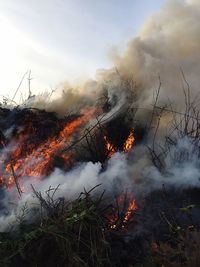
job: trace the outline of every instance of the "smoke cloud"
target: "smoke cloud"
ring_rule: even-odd
[[[147,20],[137,37],[129,41],[126,51],[122,55],[116,54],[113,57],[115,64],[122,75],[129,77],[133,77],[138,85],[141,106],[147,104],[152,96],[152,91],[156,89],[156,85],[158,80],[158,75],[160,75],[162,83],[162,92],[159,99],[166,102],[168,98],[180,107],[182,95],[182,80],[180,68],[183,70],[191,87],[193,95],[199,92],[200,54],[200,24],[198,19],[200,15],[200,1],[169,0],[159,12]]]
[[[159,97],[161,103],[168,103],[169,99],[173,103],[175,103],[177,109],[182,109],[183,101],[183,97],[182,90],[185,84],[181,71],[183,71],[190,86],[193,97],[199,92],[200,72],[200,23],[198,23],[200,15],[200,5],[199,1],[191,0],[168,0],[159,12],[148,19],[136,37],[129,41],[124,52],[120,54],[115,51],[111,51],[111,57],[113,61],[113,68],[108,70],[98,70],[96,80],[90,80],[79,86],[73,89],[66,82],[61,91],[61,96],[56,95],[50,99],[45,95],[31,99],[25,104],[33,107],[44,108],[48,111],[54,111],[62,115],[64,115],[72,109],[94,104],[96,100],[102,97],[106,91],[110,103],[114,104],[118,103],[118,107],[125,105],[128,98],[130,103],[130,90],[133,90],[137,97],[131,99],[133,105],[142,107],[149,108],[152,103],[154,93],[158,86],[158,76],[160,76],[162,84],[162,89]],[[131,79],[134,84],[126,86]]]

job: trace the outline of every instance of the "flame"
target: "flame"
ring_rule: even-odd
[[[137,208],[136,200],[130,195],[132,194],[122,194],[116,198],[116,206],[113,211],[112,209],[112,214],[109,215],[109,224],[111,229],[124,229],[129,223],[135,212]]]
[[[135,199],[131,200],[133,201],[130,201],[127,211],[125,215],[123,223],[124,221],[124,223],[128,222],[131,217],[136,209],[137,209],[137,207]]]
[[[113,145],[109,142],[107,137],[108,136],[104,135],[105,144],[108,158],[111,158],[117,151]]]
[[[132,149],[135,139],[134,136],[133,131],[131,131],[127,139],[124,144],[123,149],[124,152],[127,153]]]
[[[25,128],[20,130],[14,140],[13,138],[8,145],[3,144],[3,148],[0,155],[0,186],[3,185],[9,187],[13,185],[17,178],[32,176],[41,178],[49,174],[53,169],[56,158],[59,154],[59,158],[63,160],[63,165],[67,167],[72,165],[72,152],[62,153],[62,149],[69,145],[75,133],[79,131],[80,127],[86,124],[99,112],[99,108],[94,107],[81,110],[81,116],[77,117],[72,120],[67,122],[57,136],[51,136],[46,140],[39,144],[34,144],[34,134],[37,135],[37,129],[35,129],[32,123],[27,124]],[[109,159],[119,150],[111,142],[106,135],[104,135],[105,148]],[[134,142],[134,136],[132,130],[123,145],[123,151],[126,153],[130,151]]]
[[[123,152],[126,153],[130,152],[130,151],[132,148],[135,140],[134,135],[132,130],[129,135],[125,141],[123,145]],[[105,134],[104,136],[105,146],[107,153],[108,158],[110,158],[116,153],[118,149],[109,141],[107,136]]]
[[[11,144],[12,150],[9,156],[9,147],[0,157],[0,162],[2,162],[2,166],[5,165],[5,169],[0,174],[0,185],[12,186],[14,183],[13,170],[17,178],[28,176],[42,177],[47,174],[48,170],[51,166],[55,156],[59,153],[62,148],[66,147],[69,142],[71,141],[73,133],[77,131],[81,126],[85,124],[95,115],[97,110],[93,108],[81,110],[81,116],[67,123],[57,137],[52,137],[47,140],[37,147],[32,144],[27,149],[32,151],[29,153],[24,150],[24,144],[28,139],[28,134],[21,134],[18,139]],[[62,154],[63,159],[70,164],[71,158],[71,154],[69,151],[68,154]]]

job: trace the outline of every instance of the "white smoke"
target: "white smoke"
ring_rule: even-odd
[[[44,180],[40,181],[35,178],[25,177],[20,181],[20,185],[25,189],[25,193],[22,194],[22,198],[18,199],[16,204],[17,192],[13,193],[15,189],[12,189],[6,193],[6,198],[3,202],[8,213],[8,215],[0,215],[0,231],[5,231],[5,230],[17,225],[16,215],[21,213],[21,211],[26,204],[28,211],[39,205],[39,201],[34,196],[31,186],[32,184],[37,192],[41,192],[45,198],[45,191],[50,187],[55,188],[60,185],[58,191],[57,189],[56,198],[63,197],[67,200],[72,200],[78,197],[79,194],[85,190],[88,191],[100,183],[101,185],[99,189],[101,192],[105,189],[109,192],[114,192],[113,187],[115,186],[116,190],[122,189],[127,187],[130,182],[129,180],[130,176],[128,173],[128,164],[126,155],[117,153],[109,161],[106,170],[102,172],[102,167],[100,163],[96,163],[88,162],[80,164],[76,166],[70,171],[66,173],[58,169],[55,170],[50,176],[45,178]],[[15,205],[12,203],[15,202]]]
[[[198,153],[193,140],[186,137],[178,141],[177,145],[172,147],[164,159],[164,161],[167,172],[161,172],[152,164],[145,147],[141,146],[134,148],[131,155],[117,152],[107,163],[105,170],[100,163],[85,162],[77,165],[70,172],[64,172],[57,169],[48,177],[40,181],[29,177],[24,177],[20,182],[21,186],[26,190],[14,206],[12,202],[16,202],[16,192],[13,194],[13,189],[7,193],[3,202],[9,214],[0,216],[0,231],[5,231],[18,224],[17,218],[26,204],[29,210],[39,206],[39,201],[35,198],[31,188],[31,183],[37,192],[41,192],[45,198],[45,192],[49,187],[54,188],[60,185],[55,197],[60,198],[64,197],[67,200],[72,200],[78,197],[79,194],[85,190],[88,191],[100,183],[101,185],[98,190],[93,192],[95,194],[104,190],[110,196],[121,193],[127,190],[133,193],[136,198],[147,195],[154,190],[162,189],[163,185],[174,188],[181,189],[192,187],[200,187],[200,161]],[[33,221],[32,214],[27,216],[28,220]],[[38,216],[35,214],[35,218]]]

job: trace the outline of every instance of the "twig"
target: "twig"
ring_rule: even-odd
[[[23,76],[17,88],[11,101],[13,101],[16,96],[17,93],[20,88],[23,81],[28,72],[29,71],[26,71]]]
[[[28,99],[31,98],[32,95],[31,90],[31,80],[34,78],[31,78],[31,69],[29,72],[29,75],[27,79],[28,81],[28,88],[29,94],[28,95]]]
[[[10,163],[12,174],[12,175],[14,179],[15,184],[20,197],[21,197],[21,196],[23,192],[20,187],[17,176],[16,176],[12,162],[12,161],[11,159]]]

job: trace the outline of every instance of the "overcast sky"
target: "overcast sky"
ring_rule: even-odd
[[[8,95],[12,97],[22,76],[28,69],[32,69],[32,74],[34,78],[32,82],[32,89],[43,90],[50,88],[54,88],[58,83],[64,80],[68,80],[72,81],[82,77],[94,77],[96,69],[110,67],[111,63],[108,58],[108,54],[115,46],[122,50],[124,49],[128,40],[136,35],[146,18],[156,12],[165,1],[163,0],[0,0],[0,94]],[[25,80],[21,90],[28,89]]]

